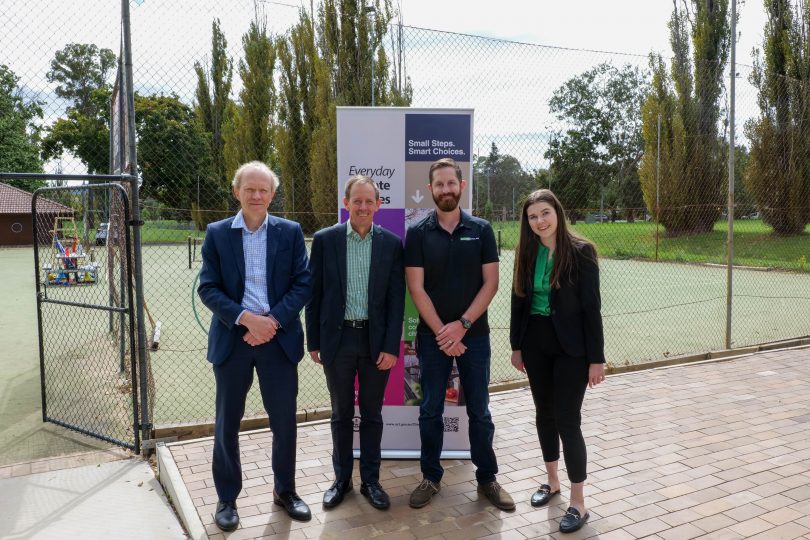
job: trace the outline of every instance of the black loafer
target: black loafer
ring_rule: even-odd
[[[349,480],[336,480],[331,487],[324,492],[323,503],[324,508],[329,509],[333,508],[340,504],[343,500],[345,495],[353,489],[353,485],[351,479]]]
[[[534,507],[541,507],[547,504],[551,499],[551,498],[560,493],[559,489],[552,492],[550,486],[546,484],[541,484],[540,488],[532,495],[531,500],[531,505]]]
[[[274,490],[274,503],[284,507],[289,516],[293,519],[300,521],[307,521],[311,520],[311,513],[307,504],[294,492],[289,492],[278,494]]]
[[[578,530],[589,520],[589,513],[586,512],[584,516],[581,516],[578,510],[573,507],[569,507],[565,515],[562,519],[560,525],[560,532],[565,533],[573,532]]]
[[[235,501],[218,501],[215,514],[215,522],[218,528],[223,531],[228,532],[235,530],[238,526],[239,522],[239,517],[236,508]]]
[[[390,499],[379,483],[373,482],[375,483],[363,483],[360,490],[361,494],[365,496],[373,507],[382,510],[390,508]]]

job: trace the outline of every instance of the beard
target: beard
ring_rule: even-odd
[[[433,198],[434,202],[438,208],[442,211],[447,212],[454,211],[458,207],[461,195],[461,193],[456,194],[446,194],[438,198],[434,193]]]

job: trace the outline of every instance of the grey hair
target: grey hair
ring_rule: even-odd
[[[266,164],[260,161],[251,161],[242,165],[236,170],[232,182],[232,186],[237,189],[240,187],[243,176],[248,172],[255,171],[262,173],[270,179],[271,185],[271,192],[275,193],[279,185],[279,178]]]

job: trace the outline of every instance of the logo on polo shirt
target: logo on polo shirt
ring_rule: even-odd
[[[479,237],[461,237],[460,240],[463,241],[473,241],[478,240],[481,238]]]

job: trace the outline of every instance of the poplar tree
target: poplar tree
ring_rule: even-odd
[[[710,232],[721,213],[726,186],[726,148],[720,132],[721,122],[720,98],[723,90],[723,77],[730,47],[729,0],[684,0],[681,6],[673,0],[673,13],[669,23],[670,39],[673,55],[669,74],[660,55],[652,55],[650,63],[653,75],[652,90],[642,108],[644,151],[639,172],[645,202],[651,213],[657,216],[669,236]],[[660,142],[660,169],[658,179],[659,208],[656,204],[658,133],[657,125],[659,116],[661,121]]]
[[[794,13],[793,3],[788,0],[764,0],[767,20],[764,30],[763,51],[757,55],[751,81],[758,90],[759,117],[746,123],[746,132],[752,144],[744,182],[759,207],[762,218],[777,235],[800,235],[810,220],[810,140],[806,131],[810,121],[810,44],[807,14],[810,3],[805,0],[799,16]]]
[[[395,50],[397,64],[393,70],[383,45],[393,15],[390,0],[375,0],[375,15],[368,14],[360,0],[325,0],[317,7],[317,18],[302,10],[297,25],[278,42],[278,57],[281,71],[278,112],[279,123],[275,138],[285,197],[285,211],[313,212],[316,219],[304,225],[310,230],[337,221],[336,136],[335,107],[371,105],[371,60],[374,56],[374,105],[409,105],[412,93],[410,83],[403,69],[401,54]]]
[[[284,210],[290,218],[300,222],[305,231],[310,232],[318,228],[317,221],[308,218],[313,213],[310,189],[310,148],[312,131],[316,124],[314,113],[315,75],[316,66],[321,61],[316,53],[312,18],[302,9],[299,20],[286,37],[279,39],[277,47],[280,72],[280,87],[278,109],[279,124],[275,134],[276,149],[281,179],[281,191],[284,197]]]
[[[233,113],[233,108],[229,106],[233,71],[232,63],[227,54],[227,41],[221,30],[219,19],[214,19],[212,26],[212,44],[210,65],[204,66],[199,60],[193,64],[197,79],[195,114],[203,129],[208,134],[211,159],[210,174],[204,174],[201,184],[201,195],[199,209],[195,201],[192,208],[192,214],[197,227],[201,229],[208,223],[223,218],[222,213],[229,209],[231,199],[229,186],[231,180],[226,176],[223,129],[228,113]]]
[[[268,33],[266,18],[257,13],[248,30],[242,37],[244,56],[239,62],[238,70],[242,83],[238,103],[230,103],[226,111],[223,129],[225,176],[229,180],[241,164],[254,160],[264,161],[274,168],[273,135],[274,124],[273,117],[276,105],[276,96],[274,78],[276,59],[276,50],[274,40]],[[280,198],[275,198],[270,211],[277,210],[280,206]]]

